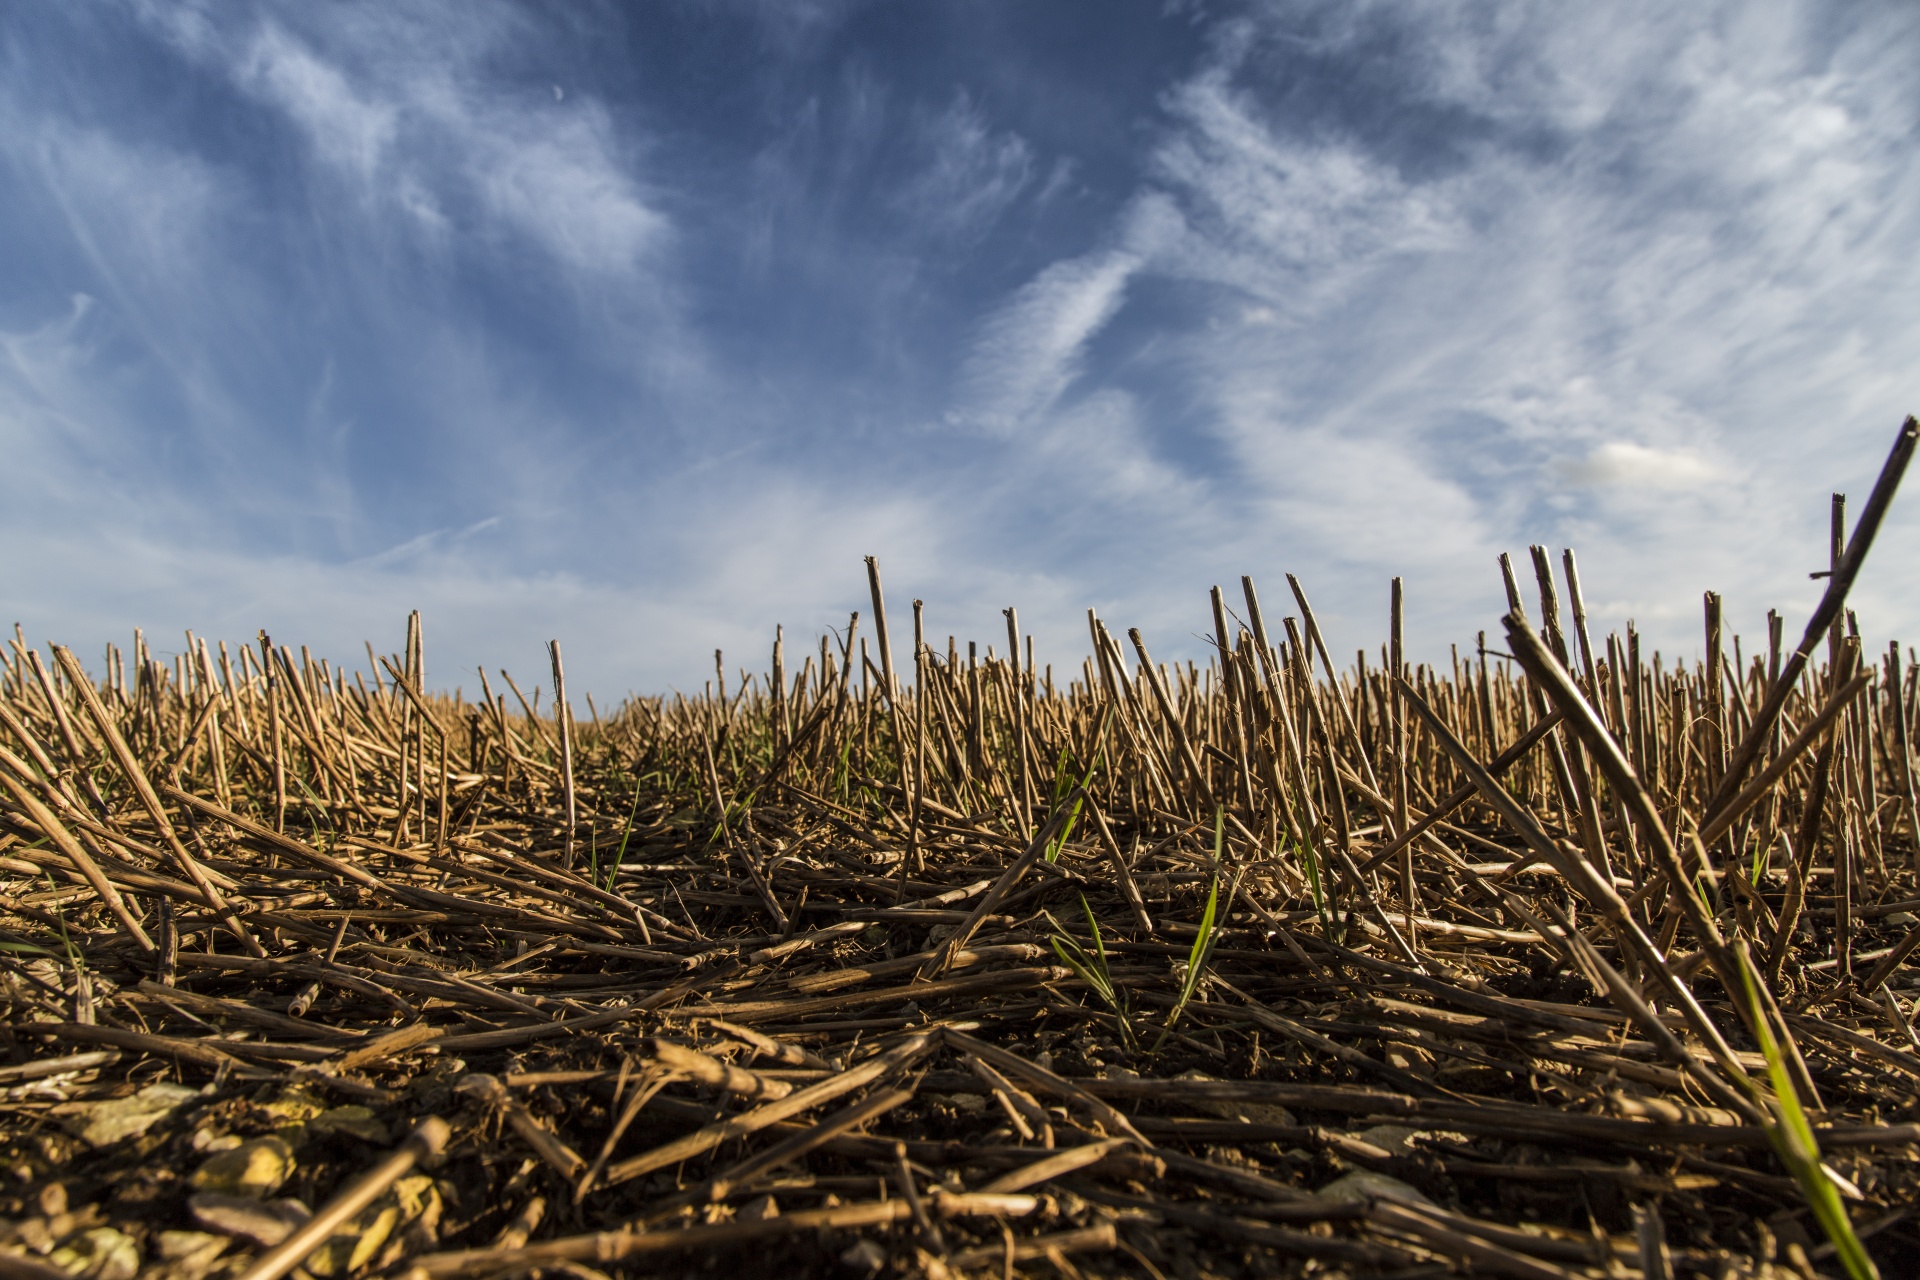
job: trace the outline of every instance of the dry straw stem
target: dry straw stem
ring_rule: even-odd
[[[1856,1274],[1914,1252],[1920,1110],[1913,760],[1920,692],[1912,651],[1868,637],[1845,605],[1916,440],[1908,422],[1852,532],[1837,523],[1826,593],[1797,646],[1731,634],[1742,602],[1707,599],[1699,654],[1666,659],[1590,617],[1572,555],[1533,551],[1537,612],[1507,559],[1505,638],[1423,664],[1444,639],[1408,630],[1404,594],[1382,591],[1383,652],[1339,671],[1298,578],[1291,617],[1267,617],[1248,577],[1242,622],[1216,587],[1194,617],[1210,639],[1194,662],[1155,662],[1139,632],[1090,616],[1086,659],[1040,661],[1014,610],[984,643],[931,634],[938,609],[915,602],[912,661],[896,662],[878,561],[867,567],[877,654],[864,660],[856,627],[805,649],[778,632],[769,672],[573,718],[556,647],[540,660],[555,687],[434,691],[417,616],[396,653],[347,671],[291,645],[109,649],[97,679],[67,650],[0,649],[0,1143],[15,1175],[0,1192],[0,1259],[18,1270],[111,1227],[157,1271],[165,1232],[193,1230],[186,1180],[221,1145],[305,1124],[297,1192],[359,1238],[369,1274],[502,1275],[743,1250],[730,1265],[821,1275],[863,1237],[899,1270],[1072,1266],[1089,1276],[1332,1264],[1357,1277],[1436,1265],[1516,1277],[1802,1273],[1831,1254]],[[447,1163],[339,1216],[384,1143],[441,1114]],[[98,1145],[80,1135],[141,1097],[170,1107],[141,1134]],[[237,1271],[269,1256],[236,1239]]]

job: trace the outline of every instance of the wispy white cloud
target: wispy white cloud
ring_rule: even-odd
[[[962,419],[1002,434],[1010,434],[1053,406],[1079,372],[1085,344],[1118,312],[1129,280],[1141,264],[1141,257],[1128,251],[1107,251],[1054,264],[1028,284],[986,324],[963,372],[972,403]]]
[[[340,68],[320,58],[300,40],[271,22],[264,22],[230,68],[238,82],[256,96],[279,107],[305,132],[318,156],[327,165],[347,174],[371,195],[386,166],[398,132],[401,105],[360,91]],[[210,55],[233,57],[226,50],[207,49]],[[196,44],[212,44],[210,38]]]
[[[1413,164],[1373,111],[1305,124],[1284,110],[1286,14],[1223,37],[1215,62],[1166,95],[1172,122],[1155,155],[1158,185],[1182,210],[1181,233],[1100,278],[1077,258],[1045,271],[1004,312],[975,357],[1003,376],[1016,412],[1043,416],[1072,376],[1095,389],[1112,370],[1087,367],[1086,336],[1120,312],[1121,281],[1136,294],[1162,280],[1212,289],[1205,326],[1159,335],[1180,352],[1200,434],[1159,446],[1207,479],[1219,527],[1191,529],[1195,564],[1225,541],[1330,579],[1328,611],[1372,618],[1373,582],[1408,572],[1429,634],[1455,638],[1493,614],[1492,554],[1534,541],[1580,543],[1591,586],[1681,646],[1698,597],[1706,586],[1734,590],[1748,616],[1809,597],[1798,560],[1816,543],[1827,489],[1869,479],[1900,415],[1920,402],[1920,378],[1901,353],[1920,341],[1920,319],[1888,305],[1920,281],[1920,185],[1914,177],[1915,93],[1898,84],[1915,23],[1883,13],[1830,37],[1816,8],[1785,5],[1568,12],[1556,6],[1506,6],[1475,13],[1361,5],[1316,28],[1317,57],[1335,59],[1389,30],[1408,55],[1391,73],[1402,97],[1387,128],[1452,117],[1451,161]],[[1920,625],[1920,609],[1864,590],[1892,627]],[[1204,460],[1208,436],[1230,451],[1226,467]],[[1920,551],[1918,520],[1889,540]],[[1778,513],[1756,529],[1751,511]]]
[[[491,133],[475,168],[485,174],[481,186],[487,205],[499,218],[545,246],[560,261],[580,272],[628,273],[667,235],[670,224],[665,215],[646,204],[622,169],[611,161],[609,135],[603,112],[590,108],[556,128]]]
[[[1132,278],[1157,253],[1180,235],[1180,215],[1160,195],[1145,194],[1127,210],[1110,247],[1049,265],[985,320],[969,353],[962,374],[963,403],[953,421],[1005,436],[1033,425],[1055,406],[1082,370],[1087,346],[1119,311]]]
[[[504,4],[465,5],[457,18],[448,10],[422,6],[347,6],[327,16],[323,44],[280,17],[214,21],[203,8],[150,8],[150,17],[182,50],[229,78],[238,89],[291,121],[307,139],[319,168],[354,191],[363,210],[400,210],[432,238],[509,233],[523,237],[582,278],[629,275],[670,235],[670,219],[642,191],[602,104],[587,95],[552,95],[550,86],[527,85],[505,94],[482,75],[483,62],[523,34],[525,18]],[[298,26],[312,27],[318,14],[298,14]]]
[[[798,59],[812,52],[851,18],[874,5],[875,0],[715,0],[714,3],[696,6],[748,19],[760,37],[761,50],[785,58]]]
[[[1266,294],[1297,309],[1328,305],[1354,277],[1392,256],[1443,251],[1465,239],[1453,183],[1418,184],[1403,179],[1390,164],[1355,143],[1290,137],[1262,119],[1254,91],[1235,87],[1232,62],[1206,70],[1167,95],[1176,125],[1154,157],[1160,177],[1189,198],[1198,234],[1183,244],[1176,269]]]
[[[1029,186],[1036,161],[1029,144],[1016,133],[994,130],[984,113],[963,90],[947,106],[920,129],[920,145],[926,157],[922,168],[906,183],[897,203],[917,231],[951,238],[978,239]]]

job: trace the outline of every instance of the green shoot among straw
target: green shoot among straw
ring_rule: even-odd
[[[1101,931],[1085,895],[1080,894],[1080,903],[1087,919],[1094,947],[1091,955],[1072,937],[1049,912],[1044,914],[1052,927],[1051,946],[1059,958],[1089,986],[1115,1014],[1125,1047],[1133,1049],[1137,1042],[1124,994],[1113,981]]]
[[[1073,823],[1078,823],[1082,805],[1087,801],[1087,783],[1091,783],[1094,772],[1100,768],[1100,752],[1094,752],[1094,757],[1076,786],[1068,772],[1068,752],[1063,747],[1060,751],[1060,764],[1054,765],[1054,797],[1051,808],[1060,808],[1060,799],[1070,787],[1074,790],[1073,805],[1060,829],[1060,834],[1046,844],[1046,862],[1060,862],[1060,851],[1067,846],[1073,832]]]
[[[1851,1280],[1878,1280],[1878,1269],[1858,1238],[1838,1192],[1822,1162],[1818,1144],[1785,1063],[1784,1052],[1775,1037],[1757,986],[1753,965],[1744,942],[1737,945],[1749,1018],[1765,1058],[1774,1098],[1759,1098],[1775,1115],[1775,1122],[1765,1127],[1769,1142],[1800,1188],[1801,1195],[1826,1234]]]
[[[1211,880],[1208,900],[1190,953],[1180,994],[1154,1046],[1156,1052],[1173,1031],[1186,1006],[1197,993],[1204,979],[1212,951],[1216,942],[1216,914],[1218,903],[1219,875],[1217,868]],[[1214,864],[1219,867],[1223,844],[1224,811],[1216,809]]]
[[[1320,872],[1319,862],[1310,843],[1302,843],[1298,848],[1306,874],[1314,907],[1322,925],[1323,935],[1331,940],[1338,941],[1334,934],[1334,924],[1330,915]]]
[[[54,914],[66,960],[75,977],[76,1001],[89,1002],[89,984],[85,958],[73,941],[68,930],[64,909],[56,896],[53,902]],[[49,891],[57,894],[58,886],[50,872],[45,875]]]
[[[1074,793],[1075,797],[1071,811],[1059,834],[1050,843],[1044,856],[1049,863],[1056,861],[1072,833],[1083,806],[1086,790],[1104,757],[1104,750],[1096,749],[1094,755],[1076,785],[1067,771],[1067,750],[1063,747],[1058,758],[1048,812],[1057,811],[1065,795]],[[1100,732],[1095,739],[1096,743],[1102,742],[1113,711],[1110,706],[1102,721]]]
[[[604,888],[611,893],[616,878],[623,863],[638,811],[643,787],[647,775],[636,776],[633,797],[621,840],[607,873]]]

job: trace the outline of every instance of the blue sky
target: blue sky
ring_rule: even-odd
[[[1498,624],[1498,552],[1574,545],[1596,621],[1695,650],[1703,589],[1719,589],[1751,644],[1770,605],[1798,625],[1817,595],[1829,489],[1863,498],[1901,416],[1920,409],[1920,11],[1908,3],[1480,4],[834,2],[220,4],[21,0],[0,20],[0,598],[31,636],[96,649],[140,624],[164,653],[184,630],[244,640],[261,628],[341,661],[398,645],[407,609],[424,610],[431,681],[472,685],[475,662],[537,673],[550,636],[595,696],[699,685],[720,646],[730,665],[763,663],[775,622],[799,643],[866,604],[862,554],[880,555],[897,628],[923,596],[932,632],[1003,642],[1002,606],[1017,605],[1044,658],[1077,668],[1088,608],[1143,631],[1159,657],[1200,652],[1208,585],[1252,572],[1278,614],[1289,570],[1302,576],[1338,650],[1383,639],[1390,576],[1407,579],[1410,645],[1427,658]],[[1857,599],[1868,632],[1920,640],[1920,492],[1898,506]]]

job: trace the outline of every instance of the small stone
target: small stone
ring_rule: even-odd
[[[127,1097],[90,1104],[67,1119],[67,1130],[93,1147],[102,1147],[143,1134],[155,1124],[188,1102],[201,1097],[197,1090],[170,1084],[152,1084]]]
[[[139,1247],[131,1237],[111,1227],[100,1227],[85,1232],[69,1240],[49,1256],[50,1262],[82,1280],[131,1280],[139,1273],[141,1258]]]
[[[158,1255],[162,1260],[175,1261],[188,1259],[212,1247],[215,1253],[226,1248],[227,1238],[216,1234],[197,1231],[170,1230],[159,1233],[156,1247]]]
[[[33,1252],[44,1255],[52,1251],[58,1239],[50,1229],[49,1220],[41,1217],[30,1217],[13,1225],[11,1233],[14,1242],[21,1244]]]
[[[878,1243],[864,1238],[838,1256],[841,1268],[861,1276],[875,1276],[886,1266],[888,1260],[886,1251]]]
[[[156,1247],[158,1257],[165,1264],[148,1273],[152,1280],[202,1280],[228,1246],[229,1240],[222,1235],[196,1231],[164,1231],[157,1236]]]
[[[358,1105],[348,1105],[330,1109],[313,1118],[307,1125],[309,1133],[317,1136],[328,1133],[344,1133],[371,1143],[384,1145],[390,1141],[390,1135],[386,1126],[378,1120],[370,1108]]]
[[[259,1199],[271,1195],[294,1170],[293,1150],[285,1139],[276,1135],[256,1139],[211,1156],[192,1176],[191,1184],[195,1189],[230,1196],[245,1196]]]
[[[326,1109],[324,1104],[312,1089],[303,1085],[294,1085],[263,1106],[269,1116],[285,1123],[300,1124],[320,1114]]]
[[[1409,1184],[1390,1176],[1367,1170],[1353,1170],[1321,1189],[1316,1194],[1324,1199],[1344,1202],[1386,1200],[1411,1207],[1433,1209],[1438,1207],[1431,1200]]]
[[[68,1210],[68,1196],[65,1186],[57,1181],[43,1188],[36,1198],[39,1210],[42,1215],[49,1218],[57,1217]]]
[[[225,1236],[241,1238],[261,1247],[273,1247],[312,1216],[310,1210],[299,1200],[289,1198],[270,1201],[230,1196],[212,1192],[202,1192],[190,1197],[188,1204],[195,1222],[208,1230]]]

